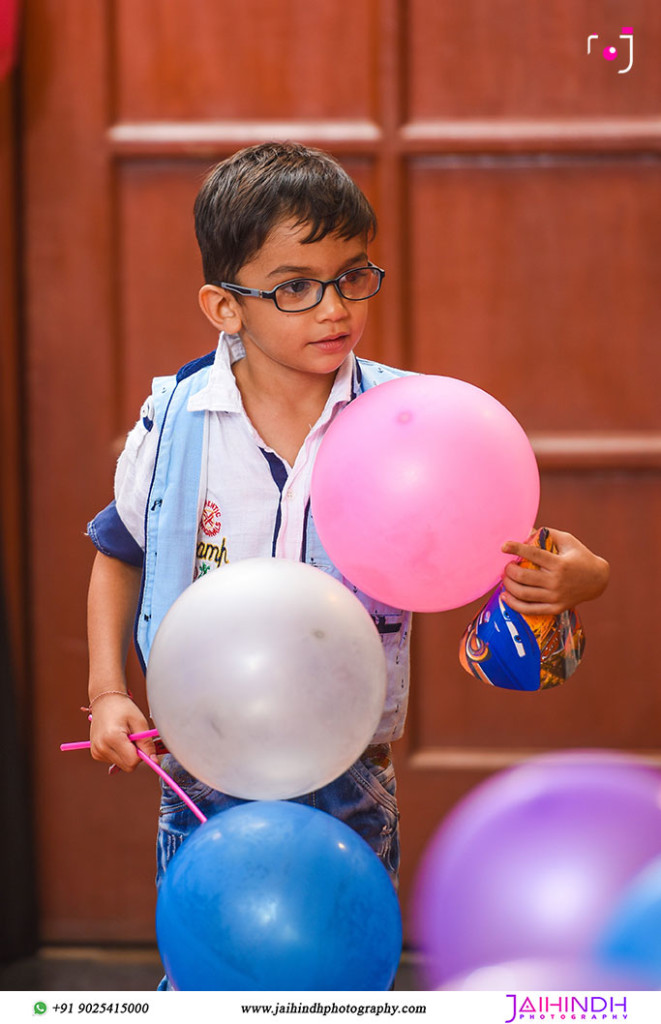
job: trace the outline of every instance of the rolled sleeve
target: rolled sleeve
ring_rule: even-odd
[[[129,434],[116,468],[114,488],[114,500],[88,524],[87,534],[100,552],[135,566],[142,566],[144,554],[144,530],[145,512],[153,473],[158,442],[158,430],[154,428],[152,399],[148,398],[142,408],[139,420]]]
[[[143,550],[130,533],[122,521],[117,511],[116,501],[113,501],[94,518],[87,526],[87,534],[99,551],[106,555],[140,568],[142,567],[144,555]]]

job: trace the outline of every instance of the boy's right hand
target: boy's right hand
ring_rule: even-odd
[[[126,772],[132,772],[141,762],[136,750],[137,745],[151,760],[156,760],[155,746],[153,740],[149,738],[133,742],[128,739],[129,735],[150,730],[150,725],[142,712],[128,696],[114,694],[106,696],[93,707],[90,730],[91,754],[94,759],[111,763]]]

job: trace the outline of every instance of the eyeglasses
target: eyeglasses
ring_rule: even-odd
[[[342,298],[352,301],[360,301],[370,298],[380,290],[385,271],[372,264],[352,269],[331,280],[323,281],[315,279],[299,278],[284,282],[271,291],[258,290],[227,282],[210,282],[242,296],[271,299],[279,310],[286,312],[302,312],[313,308],[321,302],[327,287],[332,284]]]

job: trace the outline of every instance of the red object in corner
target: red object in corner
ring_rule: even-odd
[[[17,54],[18,16],[19,0],[0,0],[0,80],[4,79],[11,71],[15,65]]]

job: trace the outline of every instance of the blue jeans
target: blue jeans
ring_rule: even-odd
[[[393,883],[397,888],[400,853],[399,848],[399,815],[396,797],[396,782],[389,744],[381,744],[369,748],[343,775],[317,791],[298,797],[295,801],[329,813],[351,827],[362,836],[381,860]],[[157,845],[157,886],[161,881],[168,864],[184,840],[201,822],[169,787],[163,782]],[[191,776],[170,753],[162,761],[163,768],[208,818],[247,801],[225,795]],[[170,988],[164,978],[158,989]]]

